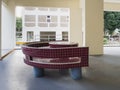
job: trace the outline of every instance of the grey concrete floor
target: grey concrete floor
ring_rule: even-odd
[[[0,61],[0,90],[120,90],[120,47],[108,47],[104,48],[104,55],[100,56],[90,56],[89,59],[89,67],[83,68],[82,67],[83,77],[81,80],[73,80],[70,76],[68,72],[64,73],[65,74],[60,74],[58,70],[48,70],[48,68],[45,72],[46,76],[42,78],[35,78],[33,73],[33,69],[32,67],[25,64],[24,64],[23,60],[23,56],[24,56],[21,51],[22,50],[17,50],[12,53],[3,59],[3,61]]]

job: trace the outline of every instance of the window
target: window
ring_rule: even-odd
[[[49,16],[51,15],[39,15],[38,18],[38,26],[41,27],[57,27],[58,23],[58,17],[53,15]]]
[[[60,19],[60,23],[61,21],[60,26],[63,27],[68,27],[69,22],[68,24],[69,20],[69,16],[61,16]]]
[[[55,36],[56,38],[56,33],[54,32],[40,32],[40,41],[55,41],[56,40]]]
[[[64,41],[68,41],[68,32],[62,32],[62,40]]]
[[[33,38],[34,33],[32,31],[28,31],[27,34],[27,41],[33,41],[34,37]]]
[[[27,27],[35,27],[36,18],[35,17],[37,16],[33,15],[25,15],[24,21],[25,21],[24,25]]]

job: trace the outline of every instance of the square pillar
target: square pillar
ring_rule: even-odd
[[[70,41],[72,42],[76,42],[80,45],[78,46],[82,46],[82,30],[81,29],[82,25],[81,27],[82,23],[82,19],[81,8],[79,6],[75,8],[71,8],[70,11],[71,9],[70,14]],[[79,3],[79,2],[78,1],[78,3]]]
[[[2,37],[1,32],[2,28],[1,26],[2,22],[1,24],[2,21],[1,20],[2,10],[1,12],[2,8],[2,0],[0,0],[0,60],[1,58],[1,35]]]
[[[89,51],[90,55],[99,55],[103,54],[103,28],[104,30],[103,25],[104,27],[103,9],[104,1],[102,0],[80,0],[83,2],[81,2],[83,6],[82,7],[82,12],[84,16],[82,17],[83,19],[82,18],[83,25],[82,23],[83,28],[82,29],[84,37],[84,44],[82,45],[87,46],[89,47]]]
[[[15,46],[15,5],[13,1],[7,2],[3,1],[1,5],[2,9],[1,12],[1,21],[0,19],[1,23],[1,28],[2,26],[1,30],[1,34],[0,32],[1,36],[1,38],[0,36],[1,40],[1,44],[0,42],[1,48],[1,56],[3,57],[4,56],[13,50]]]

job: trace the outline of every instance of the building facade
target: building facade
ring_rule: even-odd
[[[52,8],[44,7],[26,7],[24,8],[23,9],[22,24],[23,24],[22,37],[22,41],[26,42],[26,41],[30,42],[28,41],[48,41],[63,40],[67,41],[69,40],[70,22],[70,12],[69,8],[54,8],[50,7]]]

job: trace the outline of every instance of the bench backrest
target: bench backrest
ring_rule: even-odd
[[[84,67],[89,65],[88,61],[89,57],[89,52],[88,47],[72,47],[58,48],[39,48],[31,47],[33,48],[29,47],[22,47],[22,50],[28,60],[33,57],[42,58],[63,58],[76,57],[80,57],[81,59],[81,61],[78,66],[78,64],[75,66]],[[71,67],[70,65],[69,67]]]
[[[37,48],[31,47],[33,48],[29,47],[22,47],[22,50],[25,55],[28,55],[32,57],[48,58],[60,58],[75,57],[88,57],[88,47],[71,47],[57,48]]]

